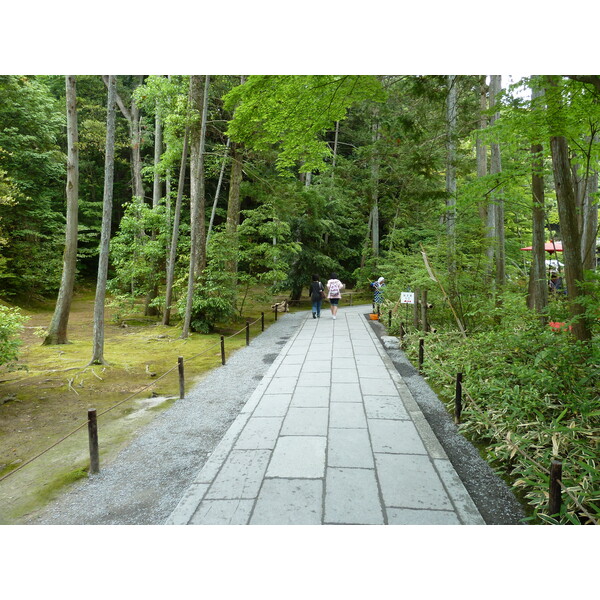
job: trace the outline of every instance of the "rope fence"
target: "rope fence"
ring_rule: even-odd
[[[576,497],[562,480],[562,462],[554,459],[550,469],[545,467],[528,454],[514,441],[515,433],[511,431],[504,432],[491,420],[487,419],[486,423],[492,428],[497,439],[505,439],[510,449],[519,454],[533,465],[542,473],[549,477],[549,495],[548,512],[550,516],[556,515],[560,512],[561,502],[561,490],[565,492],[583,515],[588,519],[591,524],[598,525],[598,520],[587,511]],[[456,424],[460,424],[462,409],[462,399],[464,395],[469,401],[469,406],[474,408],[483,416],[487,417],[488,413],[473,398],[463,386],[463,373],[457,373],[456,377],[444,371],[439,364],[432,360],[431,362],[439,373],[456,383],[454,418]],[[426,357],[424,338],[419,338],[418,351],[418,373],[424,375],[423,365]],[[406,332],[405,325],[401,321],[400,326],[400,340],[403,344],[403,339]],[[392,310],[388,314],[388,328],[391,328],[392,320]],[[425,316],[422,320],[427,323]],[[416,327],[418,331],[418,320]]]
[[[153,387],[175,370],[179,370],[179,381],[180,399],[184,398],[184,363],[192,361],[201,356],[205,355],[217,347],[221,346],[221,363],[225,366],[225,353],[224,342],[244,332],[246,336],[246,345],[250,344],[250,327],[260,321],[261,325],[261,333],[265,328],[265,314],[263,311],[260,317],[252,321],[247,321],[245,327],[226,337],[222,335],[219,342],[188,358],[179,357],[177,364],[147,385],[110,407],[97,414],[95,409],[88,410],[88,419],[48,447],[14,469],[0,477],[0,483],[16,473],[68,439],[88,425],[89,434],[91,466],[89,473],[99,473],[97,436],[96,419],[105,415],[120,406]],[[277,319],[277,308],[275,308],[275,322]]]

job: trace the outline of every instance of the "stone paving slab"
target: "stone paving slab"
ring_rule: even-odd
[[[278,525],[353,524],[381,525],[386,524],[482,524],[483,520],[412,396],[365,317],[371,307],[342,307],[335,321],[325,310],[320,320],[313,320],[310,315],[285,344],[250,398],[168,519],[168,524],[274,524]]]

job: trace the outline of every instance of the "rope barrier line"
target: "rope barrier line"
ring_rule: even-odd
[[[584,515],[595,525],[599,524],[597,520],[583,507],[579,501],[571,492],[561,479],[558,479],[557,482]],[[549,476],[551,471],[545,467],[527,454],[515,443],[511,441],[507,436],[507,442],[511,448],[520,454],[535,466],[543,473]],[[465,388],[463,383],[462,389],[464,394],[478,411],[483,415],[487,414],[477,403]],[[454,381],[454,377],[446,372],[437,365],[436,366],[439,372]],[[488,421],[489,425],[493,428],[496,434],[500,437],[501,432],[492,421]],[[513,431],[507,431],[510,436],[515,435]]]
[[[38,454],[4,475],[0,478],[0,482],[17,472],[55,447],[79,431],[89,423],[88,419],[62,438]],[[97,418],[101,417],[119,406],[130,400],[137,395],[154,386],[173,371],[178,368],[177,364],[152,382],[143,388],[132,394],[123,400],[112,406],[102,412],[97,414]],[[220,342],[200,353],[184,360],[184,362],[190,361],[206,353],[215,347],[220,345]],[[230,339],[245,331],[245,327],[225,339]],[[254,321],[248,324],[253,325],[262,319],[258,318]]]

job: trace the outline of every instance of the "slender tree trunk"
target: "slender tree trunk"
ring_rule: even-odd
[[[495,233],[495,249],[496,285],[499,290],[505,286],[505,244],[504,221],[504,210],[503,189],[492,193],[492,203],[494,207],[493,215],[495,219],[494,229]],[[491,157],[490,172],[499,176],[502,172],[500,148],[499,143],[491,143]],[[499,93],[501,92],[501,75],[492,75],[490,82],[490,107],[496,106]],[[496,112],[490,121],[492,125],[500,115]]]
[[[378,107],[374,107],[374,116],[372,130],[373,152],[371,167],[371,224],[372,252],[376,258],[379,254],[379,226],[379,207],[378,203],[379,197],[379,172],[380,168],[378,152],[379,152],[377,143],[380,137],[379,128],[379,114]]]
[[[180,168],[177,197],[173,219],[173,225],[166,279],[165,306],[163,317],[163,325],[170,325],[170,319],[175,265],[177,257],[177,250],[183,192],[185,181],[185,176],[188,148],[188,143],[189,129],[186,128],[184,140]]]
[[[134,189],[134,195],[142,203],[145,197],[145,193],[142,176],[141,141],[141,116],[139,108],[135,101],[132,98],[131,109],[131,138],[132,160],[132,170]],[[143,79],[140,75],[138,85],[141,85]]]
[[[162,137],[162,122],[157,105],[155,120],[155,132],[154,163],[154,168],[153,191],[152,204],[153,208],[157,208],[159,205],[161,197],[161,185],[160,176],[158,172],[158,169],[162,154],[162,148],[163,144]]]
[[[532,263],[530,275],[528,302],[529,308],[536,311],[544,324],[546,320],[544,313],[548,302],[548,286],[545,262],[546,257],[545,246],[545,207],[542,144],[533,144],[531,148],[532,158],[532,194],[533,198],[532,223],[533,238],[532,251]],[[543,96],[543,91],[538,88],[532,88],[532,102]]]
[[[480,77],[479,96],[479,103],[480,107],[479,118],[479,129],[484,130],[487,126],[487,118],[486,114],[487,108],[487,86],[485,81],[486,77],[484,75]],[[478,135],[476,142],[476,150],[477,172],[477,177],[485,177],[487,174],[487,148]],[[478,204],[480,218],[484,228],[487,223],[487,209],[486,202],[482,201]]]
[[[448,256],[448,268],[451,273],[455,272],[456,268],[455,258],[456,248],[456,191],[457,187],[456,180],[456,139],[457,117],[457,75],[447,75],[447,82],[448,92],[446,106],[447,138],[446,186],[447,198],[446,225]]]
[[[102,225],[94,313],[93,344],[93,352],[90,364],[106,364],[104,358],[104,317],[106,289],[111,228],[114,170],[115,130],[116,76],[110,75],[108,81],[107,126],[105,160],[105,168]]]
[[[154,174],[153,183],[152,209],[155,209],[159,206],[161,197],[161,183],[158,168],[161,159],[162,151],[162,125],[157,102],[155,120]],[[152,301],[158,296],[158,285],[155,285],[153,289],[147,294],[145,301],[145,316],[154,316],[158,314],[157,308],[151,305]],[[156,240],[156,231],[152,231],[152,240]]]
[[[181,338],[189,337],[192,312],[194,291],[197,273],[205,267],[206,253],[204,215],[204,197],[203,164],[204,142],[208,96],[209,76],[204,76],[204,93],[202,87],[202,76],[194,75],[190,79],[190,92],[191,106],[202,115],[201,121],[196,121],[190,130],[191,164],[190,172],[191,176],[191,240],[189,273],[185,315]]]
[[[67,330],[76,272],[78,235],[78,200],[79,178],[78,141],[77,106],[76,101],[76,81],[75,76],[66,76],[67,131],[67,142],[68,146],[67,159],[67,177],[66,192],[67,206],[65,244],[61,282],[54,314],[46,337],[43,343],[47,345],[68,343]]]
[[[240,216],[240,209],[241,203],[240,192],[243,173],[242,153],[240,152],[238,144],[234,143],[231,144],[231,154],[232,160],[227,213],[226,230],[228,238],[228,242],[232,244],[237,252],[239,245],[237,234]],[[233,275],[237,274],[237,259],[235,259],[228,265],[228,269]]]
[[[584,317],[585,308],[581,300],[584,294],[579,284],[584,280],[583,265],[581,258],[581,245],[576,210],[577,200],[572,178],[567,140],[562,136],[553,136],[550,141],[553,167],[563,248],[563,255],[565,263],[565,274],[568,297],[570,301],[571,316],[577,320],[573,324],[573,332],[576,338],[583,341],[591,340],[591,333],[588,322]]]
[[[223,157],[216,190],[212,208],[211,215],[206,237],[206,249],[208,252],[208,246],[213,226],[216,210],[224,176],[225,167],[228,159],[228,157],[231,141],[228,137],[227,141],[225,153]]]
[[[582,253],[583,267],[586,270],[596,270],[596,240],[598,233],[598,205],[594,200],[598,192],[598,171],[593,171],[589,176],[587,182],[583,211]]]

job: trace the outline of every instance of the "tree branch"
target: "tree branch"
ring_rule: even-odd
[[[132,116],[130,112],[124,103],[120,96],[118,92],[116,92],[116,100],[117,104],[123,115],[128,121],[130,124],[132,121]],[[104,75],[103,74],[102,78],[108,90],[108,76]]]

